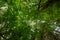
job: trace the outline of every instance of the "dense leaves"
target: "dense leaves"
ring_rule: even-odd
[[[56,0],[0,0],[0,40],[60,40],[60,4],[59,6],[60,2],[59,0],[58,1]]]

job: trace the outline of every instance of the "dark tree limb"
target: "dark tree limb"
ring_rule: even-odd
[[[39,11],[41,11],[49,7],[49,6],[52,6],[54,3],[59,2],[60,0],[49,0],[45,3],[43,5],[40,4],[40,2],[39,2],[38,8],[37,8]],[[42,5],[40,6],[40,5]]]

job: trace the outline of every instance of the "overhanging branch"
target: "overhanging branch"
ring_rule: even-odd
[[[43,5],[39,4],[41,3],[41,0],[40,0],[38,4],[38,8],[36,8],[40,11],[41,11],[49,7],[50,6],[52,6],[52,4],[56,3],[54,2],[59,2],[60,0],[49,0],[45,3]]]

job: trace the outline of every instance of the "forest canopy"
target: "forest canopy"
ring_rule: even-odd
[[[0,0],[0,40],[60,40],[60,0]]]

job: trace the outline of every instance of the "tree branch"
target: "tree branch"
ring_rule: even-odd
[[[60,0],[48,0],[47,2],[42,5],[40,6],[42,7],[38,7],[39,9],[39,11],[41,11],[47,8],[56,2],[59,2]],[[39,2],[39,4],[40,4],[40,3]]]

